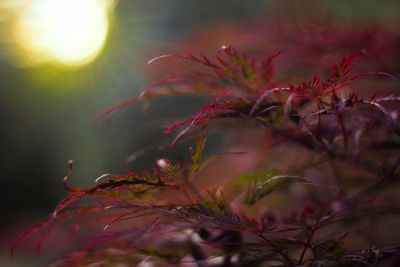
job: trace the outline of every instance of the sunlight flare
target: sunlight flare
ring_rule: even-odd
[[[113,0],[29,0],[17,10],[17,19],[15,20],[14,29],[15,40],[18,46],[23,50],[26,57],[32,62],[46,62],[53,61],[69,66],[76,66],[85,64],[93,60],[99,53],[103,47],[107,35],[109,24],[108,17],[109,11],[113,5]]]

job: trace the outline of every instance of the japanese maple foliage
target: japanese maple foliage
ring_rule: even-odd
[[[330,46],[337,46],[350,35],[330,28],[322,32],[319,39],[314,36],[313,48],[302,38],[298,38],[297,48],[287,46],[259,58],[276,45],[262,42],[272,36],[262,36],[257,28],[252,36],[257,39],[257,50],[251,42],[252,53],[246,53],[226,44],[218,48],[214,56],[190,53],[162,55],[150,61],[151,64],[180,60],[191,63],[192,69],[165,77],[151,84],[138,96],[117,104],[102,112],[95,120],[112,118],[115,112],[135,103],[162,96],[207,95],[214,99],[190,117],[168,127],[164,133],[175,135],[174,143],[184,136],[195,138],[195,149],[190,149],[186,162],[173,162],[167,159],[159,159],[152,172],[142,170],[142,175],[128,170],[126,174],[111,175],[87,188],[76,188],[67,184],[71,171],[65,179],[65,186],[71,194],[58,205],[48,220],[24,234],[15,244],[13,249],[28,236],[40,231],[46,237],[49,229],[72,218],[75,225],[96,224],[100,233],[81,250],[71,252],[56,263],[61,266],[106,266],[119,263],[131,265],[150,263],[160,266],[177,265],[192,266],[395,266],[400,263],[400,236],[392,233],[391,227],[398,218],[400,207],[398,198],[400,130],[400,97],[395,79],[398,66],[391,63],[373,72],[357,71],[353,63],[361,60],[380,43],[371,34],[367,48],[359,47],[359,42],[349,46],[354,51],[339,55],[343,50],[336,51],[328,73],[325,66],[301,83],[304,71],[295,77],[296,62],[324,56],[323,50]],[[201,155],[210,131],[226,132],[250,145],[232,144],[238,149],[203,159]],[[399,49],[394,45],[388,45],[382,56],[394,53]],[[395,34],[378,33],[387,40],[400,40]],[[75,205],[82,198],[94,199],[94,204]],[[391,89],[379,87],[373,91],[368,84],[387,84]],[[354,30],[355,41],[368,33]],[[285,58],[285,47],[289,49],[292,57],[298,52],[297,58]],[[282,74],[276,65],[286,67]],[[375,65],[370,60],[370,66],[381,67],[381,62]],[[316,55],[315,50],[318,45],[322,47]],[[254,131],[265,134],[251,135]]]

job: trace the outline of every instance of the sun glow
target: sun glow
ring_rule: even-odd
[[[43,62],[55,61],[64,65],[71,66],[76,66],[86,64],[95,58],[101,50],[104,44],[107,35],[109,23],[108,20],[109,11],[113,5],[112,0],[29,0],[18,9],[14,27],[15,40],[18,45],[24,51],[25,61],[29,60],[32,64]]]

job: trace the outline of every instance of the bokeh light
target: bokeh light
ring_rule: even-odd
[[[49,62],[55,62],[67,66],[79,66],[87,63],[93,60],[99,53],[104,45],[109,27],[109,15],[114,5],[114,0],[30,0],[23,3],[15,9],[15,15],[12,24],[12,34],[20,54],[20,59],[24,65],[34,65],[38,63]]]

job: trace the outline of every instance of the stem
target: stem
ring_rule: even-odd
[[[331,157],[330,156],[329,162],[331,166],[335,181],[337,184],[339,191],[339,195],[338,193],[337,199],[342,199],[344,196],[344,190],[343,185],[339,177],[339,175],[335,166],[333,162],[334,159]]]
[[[347,151],[348,143],[348,139],[345,126],[342,115],[340,113],[338,114],[337,115],[338,119],[340,127],[341,127],[342,132],[343,136],[343,140],[344,146],[345,151]]]
[[[185,190],[187,189],[183,189],[183,192],[190,202],[192,205],[194,203],[192,197],[191,199],[190,194]]]
[[[298,263],[299,265],[303,263],[302,262],[308,247],[310,247],[310,243],[313,236],[315,230],[314,229],[314,224],[310,229],[311,231],[306,243],[304,247],[300,258]]]
[[[281,250],[272,242],[270,240],[260,233],[257,235],[265,241],[279,253],[287,263],[291,266],[293,265],[293,261]]]

